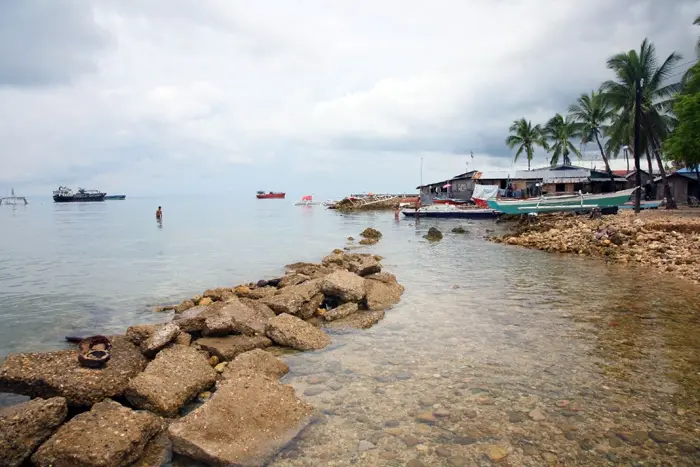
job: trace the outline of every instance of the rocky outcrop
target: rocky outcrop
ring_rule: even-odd
[[[266,336],[254,336],[232,335],[224,337],[207,337],[196,340],[195,344],[204,350],[217,357],[221,361],[230,361],[240,354],[258,348],[263,349],[273,344]]]
[[[62,396],[44,400],[39,398],[5,408],[0,410],[0,465],[8,467],[18,467],[23,464],[42,443],[49,438],[67,417],[68,411],[66,400]]]
[[[32,397],[50,398],[57,396],[65,397],[70,406],[89,406],[104,399],[121,396],[131,379],[143,371],[148,361],[137,348],[123,336],[115,336],[110,339],[112,343],[111,358],[102,369],[91,369],[83,367],[78,363],[77,350],[70,350],[39,353],[11,354],[5,360],[0,370],[0,392],[23,394]]]
[[[199,393],[211,387],[216,381],[216,373],[203,354],[191,347],[176,346],[161,350],[153,361],[149,363],[144,372],[131,380],[125,392],[126,399],[135,407],[148,410],[166,417],[174,417],[184,405]]]
[[[331,321],[343,318],[348,316],[358,311],[359,308],[357,303],[349,302],[327,311],[323,314],[323,318],[327,321]]]
[[[365,297],[365,280],[356,274],[346,271],[338,270],[324,278],[321,287],[323,294],[327,296],[336,297],[344,302],[359,302]]]
[[[158,417],[148,412],[131,410],[109,399],[94,405],[90,411],[78,415],[59,428],[53,436],[38,449],[31,459],[33,464],[39,467],[115,467],[128,465],[137,461],[144,453],[146,447],[151,439],[164,430],[164,422]]]
[[[170,425],[169,432],[175,452],[211,465],[220,466],[236,465],[245,466],[265,465],[279,450],[296,436],[309,423],[312,407],[297,398],[292,388],[264,375],[250,371],[238,373],[235,378],[225,380],[207,403]]]
[[[436,242],[442,240],[443,236],[442,232],[436,228],[435,227],[431,227],[426,235],[422,236],[429,241],[434,242]]]
[[[394,275],[387,273],[381,273],[368,276],[365,283],[366,289],[366,308],[371,311],[384,310],[388,309],[399,302],[404,289],[396,280]]]
[[[235,375],[243,371],[250,371],[262,374],[275,379],[279,379],[289,372],[289,367],[284,361],[268,352],[260,349],[257,349],[240,354],[228,364],[221,376],[225,379],[235,377]]]
[[[328,328],[340,330],[351,329],[366,329],[371,327],[380,321],[385,315],[385,310],[369,311],[365,311],[361,310],[342,319],[329,322],[324,326]]]
[[[381,272],[381,264],[372,256],[347,255],[351,257],[348,263],[348,270],[360,276],[365,276]]]
[[[174,341],[181,332],[179,327],[172,322],[170,322],[156,327],[151,335],[144,341],[140,344],[140,348],[143,354],[152,358],[162,349],[167,345]]]
[[[378,240],[374,238],[365,238],[359,241],[360,246],[361,245],[366,246],[370,246],[378,243]]]
[[[277,344],[299,350],[310,350],[321,349],[329,345],[332,342],[329,336],[319,329],[297,317],[287,314],[282,314],[271,319],[267,326],[266,335]]]

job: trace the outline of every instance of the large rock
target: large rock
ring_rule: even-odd
[[[59,428],[53,436],[38,449],[31,459],[33,464],[39,467],[115,467],[128,465],[136,461],[142,456],[149,441],[165,429],[163,421],[155,415],[144,411],[135,411],[110,400],[105,400],[94,405],[90,411],[78,415]]]
[[[280,289],[292,286],[298,285],[307,281],[311,278],[303,274],[291,273],[282,277],[277,287]]]
[[[314,278],[319,278],[331,273],[333,270],[321,264],[311,263],[299,262],[291,264],[285,266],[285,268],[289,273],[293,272],[298,274],[302,274],[309,277]]]
[[[338,330],[357,329],[366,329],[371,327],[378,322],[385,316],[385,310],[369,311],[365,311],[361,310],[356,313],[350,315],[346,317],[327,323],[325,327]]]
[[[195,305],[194,301],[187,299],[182,302],[174,307],[174,312],[178,314],[183,312],[194,307]]]
[[[365,276],[381,272],[381,266],[379,262],[373,256],[368,255],[366,256],[359,256],[352,258],[348,264],[348,270],[360,276]]]
[[[40,398],[0,409],[0,465],[10,467],[18,467],[60,426],[68,415],[67,401],[63,398],[57,397],[45,400]]]
[[[326,321],[331,321],[343,318],[357,312],[359,308],[357,303],[349,302],[327,311],[322,315]]]
[[[365,280],[356,274],[346,271],[339,270],[325,277],[322,283],[321,290],[324,295],[336,297],[345,302],[359,302],[365,297]]]
[[[139,346],[145,341],[154,333],[158,326],[159,325],[153,324],[141,324],[128,327],[124,337],[136,346]]]
[[[289,369],[288,365],[281,359],[264,350],[258,349],[257,349],[240,354],[232,361],[227,366],[221,376],[225,379],[230,378],[243,371],[251,371],[265,375],[275,379],[278,379],[288,373]]]
[[[263,303],[259,300],[252,299],[248,298],[241,298],[240,301],[242,303],[246,306],[255,310],[261,316],[267,318],[273,318],[277,314],[268,306]]]
[[[276,314],[280,314],[284,313],[289,314],[297,314],[300,310],[305,301],[305,297],[292,290],[286,292],[266,297],[261,300],[264,304],[271,308]]]
[[[204,298],[209,298],[215,301],[222,301],[224,302],[229,299],[235,296],[232,288],[223,287],[223,288],[210,289],[206,291],[202,294]]]
[[[149,410],[166,417],[174,417],[184,405],[198,394],[214,385],[216,381],[216,373],[202,353],[193,348],[176,345],[161,351],[153,361],[149,363],[144,372],[131,380],[125,392],[126,399],[135,407]]]
[[[153,357],[162,349],[176,339],[181,332],[180,328],[173,321],[159,326],[155,330],[146,340],[141,343],[140,348],[143,354],[149,357]]]
[[[293,388],[261,374],[250,371],[237,373],[235,378],[225,380],[207,403],[170,425],[169,432],[176,453],[216,466],[263,466],[284,446],[289,442],[309,423],[312,407],[296,397]]]
[[[305,302],[302,306],[298,313],[299,317],[304,320],[312,318],[317,312],[323,303],[325,298],[322,293],[318,293]]]
[[[321,349],[327,346],[331,343],[330,337],[321,330],[306,322],[294,316],[286,314],[282,314],[271,319],[268,324],[266,333],[269,338],[277,344],[299,350],[308,350]]]
[[[206,318],[203,331],[204,336],[224,336],[230,334],[242,334],[251,336],[264,334],[266,325],[270,317],[265,310],[261,310],[259,306],[249,307],[237,299],[231,299],[228,303],[215,314]]]
[[[256,300],[275,294],[279,290],[275,287],[269,286],[259,287],[250,290],[245,296],[245,298]]]
[[[5,360],[0,370],[0,392],[23,394],[32,397],[48,398],[58,396],[65,397],[71,406],[89,406],[104,399],[121,396],[131,379],[143,371],[148,362],[137,347],[122,336],[115,336],[110,339],[112,343],[111,358],[102,369],[92,369],[83,367],[78,363],[77,350],[69,350],[40,353],[10,354]]]
[[[198,306],[191,308],[180,314],[174,316],[173,321],[182,331],[191,333],[202,332],[205,326],[205,322],[208,317],[216,315],[218,309],[224,306],[224,302],[220,302],[216,305],[204,306]]]
[[[266,336],[254,336],[232,335],[224,337],[207,337],[196,340],[195,343],[204,350],[217,357],[221,361],[230,361],[240,354],[258,348],[265,348],[273,344]]]
[[[389,309],[390,307],[399,302],[404,289],[401,285],[396,282],[393,275],[386,273],[381,273],[368,276],[365,283],[366,289],[366,305],[368,309],[372,311]]]
[[[146,446],[142,455],[131,467],[159,467],[169,465],[172,461],[172,444],[169,438],[167,431],[164,431],[152,438],[150,442]]]

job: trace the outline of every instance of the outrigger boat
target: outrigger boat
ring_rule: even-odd
[[[488,206],[493,209],[505,214],[520,214],[590,210],[597,208],[605,208],[622,206],[626,203],[637,188],[634,188],[612,193],[596,194],[582,194],[553,196],[534,198],[523,200],[505,200],[491,199],[487,200]]]
[[[28,205],[28,202],[25,197],[15,195],[14,188],[11,191],[11,196],[7,197],[0,197],[0,205]]]
[[[294,203],[294,205],[299,206],[310,206],[317,205],[321,204],[317,201],[313,201],[312,195],[303,195],[300,200]]]
[[[421,207],[417,209],[403,209],[402,214],[407,217],[414,218],[426,217],[427,218],[448,218],[471,219],[492,219],[496,218],[501,214],[493,209],[487,209],[473,208],[461,209],[452,205],[443,205],[437,205]]]

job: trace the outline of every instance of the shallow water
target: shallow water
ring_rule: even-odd
[[[132,205],[108,204],[86,207],[43,205],[34,212],[0,212],[3,238],[23,242],[17,251],[0,245],[1,352],[56,348],[64,334],[83,329],[117,333],[133,323],[164,320],[145,305],[180,299],[204,289],[279,274],[283,264],[299,260],[316,260],[369,225],[385,233],[379,244],[366,250],[385,256],[384,265],[407,288],[401,302],[370,330],[333,334],[333,345],[326,350],[284,356],[292,371],[283,379],[320,411],[315,423],[270,464],[277,466],[356,465],[490,465],[505,454],[499,465],[698,465],[698,426],[700,391],[699,288],[644,271],[574,257],[549,254],[483,241],[487,229],[499,229],[494,222],[394,221],[393,213],[347,216],[314,208],[295,208],[288,202],[242,203],[225,216],[224,203],[198,204],[187,200],[166,206],[162,229],[152,219],[152,201],[134,200]],[[442,242],[433,245],[420,238],[433,225],[447,233]],[[470,228],[466,236],[448,233],[458,223]]]

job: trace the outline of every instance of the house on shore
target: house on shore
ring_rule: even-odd
[[[624,178],[627,180],[626,184],[626,188],[634,188],[636,185],[636,176],[637,170],[632,170],[628,171],[623,169],[624,170],[613,170],[614,175],[617,177]],[[646,170],[640,170],[641,180],[641,185],[645,186],[647,182],[653,182],[652,178]],[[656,173],[652,175],[658,175]]]
[[[695,172],[688,169],[681,169],[667,174],[667,178],[670,190],[675,201],[679,204],[687,204],[691,196],[697,197],[698,189],[698,181]],[[659,176],[654,179],[654,183],[656,188],[656,199],[664,199],[664,192],[662,178]]]
[[[477,171],[470,171],[455,176],[449,179],[437,182],[419,186],[417,188],[422,196],[429,195],[435,198],[442,199],[448,199],[467,200],[471,199],[475,182],[472,177]]]

